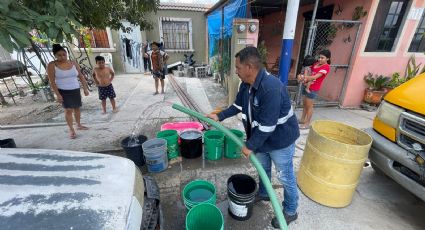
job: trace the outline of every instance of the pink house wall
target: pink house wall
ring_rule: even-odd
[[[396,42],[394,52],[364,52],[364,51],[379,0],[358,0],[354,1],[324,0],[322,6],[335,5],[332,20],[352,20],[352,15],[356,6],[363,6],[368,15],[360,20],[362,22],[359,39],[357,43],[352,61],[352,65],[347,75],[347,85],[346,90],[341,99],[341,105],[348,107],[357,107],[362,103],[364,91],[366,87],[362,77],[369,72],[386,75],[390,75],[395,72],[399,72],[403,74],[407,63],[410,56],[415,55],[417,63],[425,63],[425,55],[421,53],[411,53],[407,52],[414,33],[418,24],[418,20],[406,20],[402,25],[400,38]],[[276,59],[280,55],[283,25],[285,14],[284,12],[277,12],[265,16],[260,19],[260,41],[264,39],[268,52],[268,62],[270,68],[273,65]],[[332,43],[328,48],[332,53],[332,64],[347,64],[351,53],[352,44],[343,41],[350,35],[353,44],[355,36],[356,29],[339,28],[337,34]],[[325,80],[319,93],[321,97],[331,100],[338,101],[343,85],[345,73],[344,69],[333,69]],[[289,79],[294,78],[296,74],[295,69],[300,50],[301,41],[304,25],[304,19],[302,14],[313,9],[313,5],[309,5],[300,7],[297,21],[297,25],[292,56],[295,61],[293,67],[290,72]],[[417,7],[425,7],[425,0],[413,0],[412,6]],[[342,9],[341,14],[337,15],[338,3]],[[408,7],[406,14],[408,14],[409,9]]]
[[[272,67],[278,57],[280,56],[282,40],[283,32],[283,26],[285,19],[285,12],[275,12],[260,18],[260,34],[259,43],[263,40],[265,41],[265,44],[268,51],[268,67]],[[297,19],[297,23],[296,30],[293,47],[292,57],[293,61],[294,59],[293,66],[290,71],[289,76],[290,79],[294,79],[296,75],[295,71],[301,43],[302,34],[304,26],[304,18],[302,14],[313,9],[313,5],[299,7],[299,13]]]
[[[358,26],[354,26],[350,28],[345,26],[341,23],[334,23],[337,29],[336,36],[333,40],[332,44],[328,47],[332,54],[331,60],[331,64],[336,65],[348,65],[354,45]],[[349,78],[349,74],[346,75],[347,69],[345,68],[332,68],[330,73],[327,76],[322,85],[319,95],[323,98],[330,101],[338,101],[344,86],[344,81],[345,77]],[[332,20],[352,20],[352,15],[356,6],[363,6],[366,11],[369,11],[371,1],[366,0],[348,1],[328,0],[324,2],[323,6],[335,5],[334,12],[332,16]],[[364,22],[366,18],[362,18],[360,21]],[[361,29],[360,34],[362,34],[363,29]],[[336,12],[340,9],[340,12]],[[348,40],[349,37],[351,41]]]
[[[356,52],[356,57],[354,58],[353,67],[349,78],[345,95],[342,105],[348,107],[355,107],[361,104],[366,86],[363,80],[364,75],[369,72],[377,74],[390,75],[395,72],[399,72],[403,75],[407,63],[409,58],[414,54],[417,63],[425,63],[425,55],[422,53],[409,53],[408,50],[414,33],[415,33],[419,20],[406,19],[400,28],[401,32],[399,39],[395,43],[395,48],[393,52],[364,52],[365,48],[378,4],[379,0],[373,0],[370,5],[371,5],[368,15],[367,20],[363,26],[364,28],[364,32],[361,37],[358,50]],[[419,8],[425,6],[425,0],[414,0],[412,6]],[[408,14],[409,9],[408,7],[406,14]]]

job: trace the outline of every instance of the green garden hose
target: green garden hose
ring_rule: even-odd
[[[283,215],[282,209],[278,201],[271,184],[269,179],[265,171],[254,154],[252,153],[249,158],[251,162],[257,170],[259,176],[265,187],[268,194],[281,229],[283,230],[287,230],[287,225]],[[217,129],[223,132],[227,136],[233,140],[238,146],[243,147],[244,143],[234,134],[229,130],[223,126],[218,122],[206,117],[200,113],[196,112],[177,104],[172,104],[172,108],[197,118],[202,121],[206,122]]]

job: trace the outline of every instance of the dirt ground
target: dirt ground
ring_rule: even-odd
[[[0,81],[0,91],[8,104],[0,106],[0,125],[16,125],[38,123],[46,122],[63,112],[61,105],[55,102],[46,102],[37,94],[33,95],[31,88],[20,78],[14,76],[16,87],[11,78],[5,78],[6,85],[3,80]],[[7,86],[14,95],[15,104],[6,87]],[[37,82],[36,78],[33,82]]]

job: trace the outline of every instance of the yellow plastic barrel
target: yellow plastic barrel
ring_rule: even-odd
[[[344,207],[350,204],[359,181],[360,175],[367,157],[372,143],[372,139],[367,133],[355,128],[339,122],[324,120],[313,121],[310,129],[297,177],[297,181],[300,189],[305,195],[314,201],[323,205],[331,207]]]

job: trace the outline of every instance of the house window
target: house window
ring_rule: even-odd
[[[400,29],[405,15],[409,0],[380,0],[369,36],[369,37],[365,51],[368,52],[391,52]]]
[[[419,24],[413,38],[408,51],[411,52],[421,52],[421,53],[425,52],[425,41],[424,37],[425,31],[425,13],[423,13]]]
[[[192,50],[192,46],[191,19],[179,18],[160,18],[160,35],[164,44],[164,48],[167,50]]]
[[[86,31],[86,35],[90,44],[91,48],[111,48],[108,35],[107,30],[92,29]],[[82,36],[84,36],[83,34],[79,39],[79,47],[82,48],[87,48]]]

